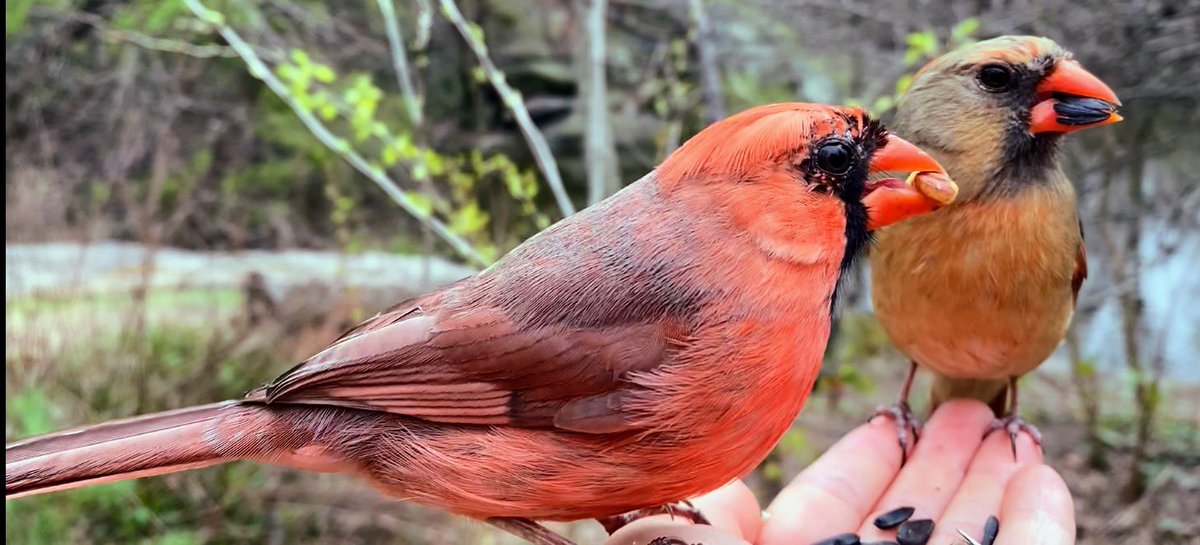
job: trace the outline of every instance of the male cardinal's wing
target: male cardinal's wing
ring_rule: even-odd
[[[1080,220],[1079,230],[1080,228],[1080,240],[1076,254],[1074,273],[1072,279],[1073,303],[1077,303],[1078,295],[1084,281],[1087,277],[1088,273],[1087,264],[1087,254],[1082,223]]]
[[[474,279],[403,304],[364,322],[327,348],[284,374],[270,385],[249,395],[250,400],[336,405],[403,414],[435,422],[556,428],[589,433],[609,433],[634,429],[625,401],[630,392],[629,373],[657,368],[689,332],[695,301],[685,290],[671,289],[669,282],[652,283],[622,275],[585,280],[567,275],[541,276],[536,283],[515,273],[498,282]]]

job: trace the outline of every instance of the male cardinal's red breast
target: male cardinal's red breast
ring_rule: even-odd
[[[832,306],[842,271],[868,241],[868,224],[879,226],[941,205],[955,190],[934,160],[857,109],[793,103],[754,108],[717,123],[696,135],[654,171],[605,201],[553,226],[520,246],[489,269],[441,290],[406,301],[364,322],[318,353],[244,399],[151,415],[23,441],[6,447],[6,494],[8,498],[242,460],[360,475],[386,494],[488,521],[544,543],[558,542],[532,521],[601,518],[678,501],[710,491],[748,472],[760,462],[794,420],[813,384],[829,333]],[[867,186],[868,171],[929,171],[922,184],[884,180]]]
[[[895,345],[911,359],[910,373],[897,406],[886,411],[898,417],[902,446],[912,419],[906,401],[917,365],[934,372],[933,405],[960,396],[990,402],[1001,418],[994,426],[1005,428],[1014,439],[1019,429],[1026,429],[1038,440],[1037,431],[1020,420],[1017,411],[1016,379],[1045,361],[1065,336],[1077,294],[1086,275],[1086,254],[1072,186],[1057,163],[1057,148],[1063,133],[1119,122],[1117,95],[1051,39],[1011,36],[984,41],[936,59],[918,73],[908,91],[899,101],[896,116],[897,131],[933,154],[962,189],[957,201],[941,210],[882,230],[872,254],[872,296],[876,313]]]

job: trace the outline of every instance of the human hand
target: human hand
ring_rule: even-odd
[[[747,486],[738,481],[693,501],[713,526],[691,525],[679,518],[653,517],[639,520],[619,530],[605,542],[609,545],[807,545],[844,533],[856,533],[863,543],[896,541],[896,530],[878,530],[872,523],[877,516],[904,505],[916,509],[910,520],[929,519],[936,521],[929,545],[969,543],[958,534],[959,529],[980,542],[987,517],[997,515],[1001,526],[995,545],[1066,545],[1074,543],[1075,528],[1073,502],[1064,481],[1052,468],[1042,464],[1042,454],[1027,435],[1018,436],[1018,460],[1014,462],[1008,436],[1000,432],[981,437],[993,417],[990,409],[975,401],[955,400],[940,407],[929,421],[906,465],[902,469],[893,422],[880,417],[850,432],[798,476],[774,500],[764,513]]]

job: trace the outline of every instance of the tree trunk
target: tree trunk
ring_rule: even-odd
[[[1135,378],[1136,432],[1132,464],[1122,495],[1128,501],[1132,501],[1144,494],[1146,483],[1142,468],[1146,460],[1159,402],[1159,377],[1144,361],[1141,341],[1145,331],[1143,326],[1144,306],[1140,288],[1142,263],[1140,250],[1141,244],[1141,216],[1144,211],[1144,182],[1146,156],[1143,145],[1149,125],[1145,122],[1132,140],[1129,161],[1128,194],[1130,210],[1118,253],[1121,259],[1114,271],[1117,276],[1119,310],[1123,341],[1123,349],[1128,368]]]
[[[1080,401],[1085,427],[1086,440],[1088,444],[1087,464],[1095,470],[1104,470],[1108,469],[1107,448],[1099,434],[1100,399],[1099,382],[1097,376],[1098,371],[1093,363],[1085,360],[1080,347],[1077,328],[1073,326],[1069,331],[1066,341],[1073,379]],[[1078,323],[1078,314],[1075,319]]]
[[[595,204],[619,189],[617,156],[613,139],[607,97],[606,62],[606,24],[607,0],[578,0],[576,6],[578,15],[582,20],[585,37],[579,61],[582,75],[582,96],[586,122],[584,130],[586,168],[588,187],[588,204]]]
[[[712,123],[727,116],[721,85],[720,69],[712,43],[712,27],[704,7],[703,0],[689,0],[689,7],[695,30],[695,46],[699,61],[699,67],[701,82],[701,89],[705,105],[706,123]]]

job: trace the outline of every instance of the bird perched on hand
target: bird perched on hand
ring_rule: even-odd
[[[793,421],[817,377],[841,273],[867,243],[869,230],[942,205],[955,189],[934,160],[856,109],[793,103],[757,107],[712,125],[686,143],[653,172],[605,201],[556,224],[474,277],[403,303],[372,318],[245,399],[161,413],[26,440],[6,447],[6,494],[8,498],[244,460],[362,476],[386,494],[488,521],[538,543],[564,543],[533,520],[609,519],[634,510],[662,506],[710,491],[746,473],[761,461]],[[929,171],[911,185],[892,179],[867,185],[868,171]]]
[[[937,58],[916,74],[908,91],[898,102],[894,126],[898,133],[933,154],[962,189],[954,204],[922,217],[881,230],[871,256],[873,306],[894,345],[912,361],[897,406],[879,411],[896,417],[902,449],[907,447],[907,431],[918,434],[918,425],[906,402],[917,366],[933,372],[932,405],[960,396],[989,402],[1000,417],[992,430],[1003,428],[1013,437],[1023,428],[1040,441],[1039,433],[1019,419],[1016,380],[1046,360],[1065,336],[1079,289],[1087,273],[1085,248],[1073,187],[1058,165],[1057,148],[1064,133],[1120,121],[1117,96],[1054,41],[1041,37],[1011,36],[984,41]]]

